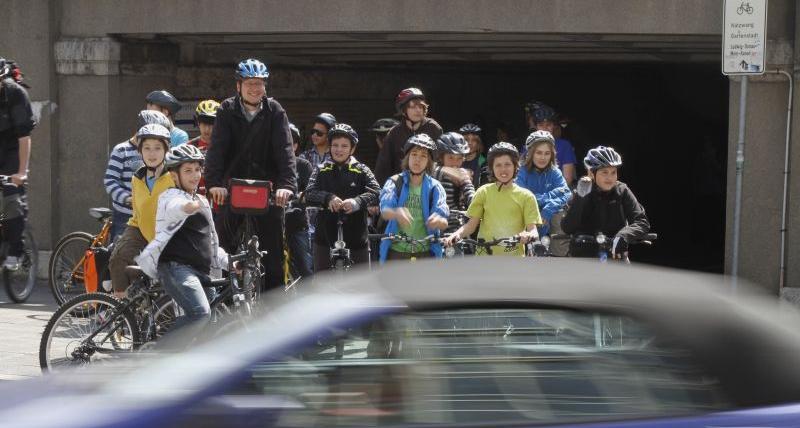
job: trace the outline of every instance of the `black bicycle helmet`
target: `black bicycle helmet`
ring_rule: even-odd
[[[437,151],[442,154],[447,153],[452,154],[465,155],[469,153],[469,147],[465,139],[460,133],[454,132],[447,132],[440,137],[436,142],[437,144]]]
[[[148,94],[145,99],[147,103],[154,104],[166,108],[171,114],[174,118],[175,115],[182,107],[176,98],[166,90],[156,90],[158,91],[153,91]]]
[[[599,146],[589,150],[589,151],[584,159],[584,165],[586,169],[594,172],[595,171],[601,168],[610,167],[618,167],[622,166],[622,157],[611,147]]]
[[[169,119],[164,114],[159,111],[151,110],[141,110],[137,116],[139,126],[141,127],[148,124],[157,124],[171,130],[173,126]]]
[[[510,156],[515,167],[514,177],[519,169],[519,163],[520,155],[518,150],[513,144],[506,142],[499,142],[490,147],[487,156],[487,161],[486,165],[490,177],[492,181],[497,181],[492,168],[495,157],[506,155]]]
[[[377,133],[387,133],[391,128],[395,126],[399,123],[397,120],[390,118],[381,118],[376,121],[372,126],[370,130]]]
[[[352,145],[355,146],[358,144],[358,135],[354,129],[350,125],[343,123],[336,123],[333,127],[328,134],[328,140],[331,141],[338,136],[343,136],[347,138],[351,141]]]
[[[460,128],[459,131],[462,135],[471,134],[480,135],[482,131],[482,129],[477,125],[473,123],[467,123]]]
[[[315,119],[315,123],[320,123],[326,126],[328,130],[332,129],[337,122],[336,118],[330,113],[325,112],[319,114]]]
[[[424,101],[426,100],[424,93],[418,88],[413,87],[404,89],[397,95],[395,103],[396,109],[398,113],[403,113],[403,107],[409,102],[414,99],[420,99]]]
[[[188,162],[198,162],[203,166],[205,159],[205,157],[200,148],[190,144],[183,144],[170,149],[166,156],[165,162],[167,170],[173,170],[177,168],[182,164]]]
[[[409,138],[404,145],[403,150],[404,157],[414,147],[420,147],[428,150],[430,155],[432,156],[436,149],[436,143],[426,134],[423,133],[414,135]]]

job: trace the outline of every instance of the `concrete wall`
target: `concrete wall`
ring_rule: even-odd
[[[94,36],[118,33],[238,33],[374,31],[381,32],[433,31],[484,32],[595,33],[624,34],[718,34],[721,27],[722,5],[708,0],[536,0],[389,0],[320,2],[315,0],[295,0],[289,3],[279,0],[231,0],[221,3],[215,0],[138,0],[134,11],[120,11],[120,2],[99,0],[63,0],[64,13],[61,28],[63,34],[78,36]]]
[[[765,75],[760,77],[750,77],[747,95],[747,110],[745,124],[745,161],[743,170],[742,203],[739,251],[739,274],[744,278],[759,284],[777,293],[779,288],[780,268],[780,235],[783,192],[783,173],[789,84],[784,76]],[[783,69],[791,73],[797,63],[793,53],[796,22],[794,1],[769,1],[767,56],[768,70]],[[728,180],[726,263],[726,272],[731,272],[732,266],[735,197],[736,149],[739,132],[740,78],[732,78],[730,85]],[[796,207],[788,213],[788,228],[793,236],[797,235],[794,231],[800,224],[800,211]],[[800,286],[800,270],[793,268],[786,281],[788,286]],[[790,242],[787,248],[789,260],[795,261],[800,256],[800,248]],[[790,176],[791,182],[790,193],[796,194],[800,189],[800,182],[796,173]],[[800,148],[800,139],[795,131],[791,144],[795,154]],[[797,121],[798,114],[794,112],[793,117]]]

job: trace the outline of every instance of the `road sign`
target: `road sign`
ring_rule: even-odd
[[[767,19],[767,0],[724,0],[723,48],[722,53],[722,72],[726,75],[748,75],[763,74],[765,65],[765,54]]]

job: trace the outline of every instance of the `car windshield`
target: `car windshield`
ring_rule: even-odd
[[[417,424],[474,424],[506,422],[543,423],[611,419],[621,419],[705,412],[729,408],[716,380],[701,369],[689,351],[670,339],[659,337],[643,323],[621,316],[552,309],[466,309],[418,312],[387,316],[355,328],[334,330],[319,336],[304,351],[250,367],[245,381],[226,393],[226,400],[261,397],[263,406],[283,409],[270,424],[288,427]]]

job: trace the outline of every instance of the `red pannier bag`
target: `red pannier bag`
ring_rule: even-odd
[[[266,214],[269,208],[269,201],[272,188],[272,183],[268,181],[232,178],[230,181],[230,197],[231,211],[235,213],[246,214]]]

